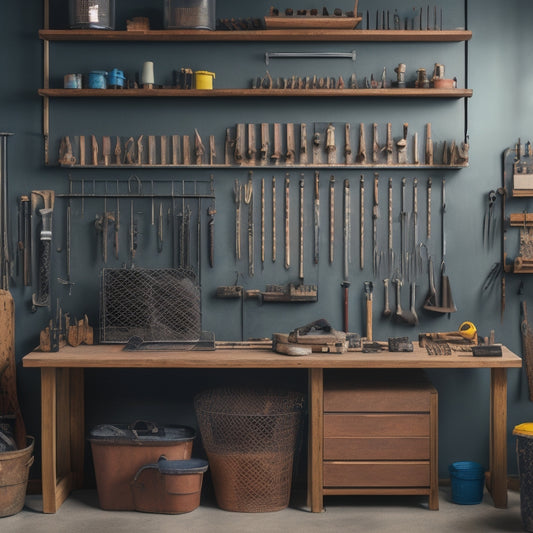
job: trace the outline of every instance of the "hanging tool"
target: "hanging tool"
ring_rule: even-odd
[[[261,255],[261,263],[262,269],[264,268],[265,254],[265,181],[263,177],[261,180],[261,186],[260,209],[260,233]]]
[[[215,206],[211,205],[207,210],[208,224],[207,222],[208,242],[208,258],[209,265],[212,269],[214,265],[214,249],[215,245],[214,224],[214,219],[216,212]],[[160,202],[160,210],[162,209]],[[160,219],[162,218],[160,214]],[[162,237],[161,240],[162,243]]]
[[[254,226],[253,203],[253,180],[252,182],[253,172],[249,170],[248,177],[248,183],[244,185],[244,202],[248,207],[248,270],[249,276],[254,276],[254,263],[255,265],[254,252],[255,248],[254,241]]]
[[[386,278],[383,280],[384,290],[384,308],[382,314],[383,317],[386,318],[390,317],[392,313],[390,308],[389,297],[389,280],[390,279]]]
[[[331,124],[329,124],[326,129],[326,145],[325,147],[327,155],[327,160],[328,164],[333,165],[336,163],[336,155],[335,132],[335,127]]]
[[[379,264],[378,241],[377,230],[379,214],[378,191],[379,193],[379,177],[378,173],[374,173],[373,201],[373,270],[374,276],[378,276],[377,275]]]
[[[117,195],[116,200],[115,223],[114,232],[115,230],[114,241],[114,247],[115,259],[119,259],[119,241],[120,219],[120,203],[118,195],[119,189],[119,183],[117,179],[116,183],[116,187]]]
[[[412,244],[411,255],[413,274],[415,278],[421,268],[422,259],[421,255],[420,248],[418,241],[418,181],[416,177],[413,180],[413,206],[412,211],[413,233],[413,240]]]
[[[349,179],[344,179],[344,201],[343,236],[344,240],[343,245],[343,258],[344,262],[343,275],[344,281],[347,281],[349,277],[349,265],[351,262],[351,222],[350,187]]]
[[[307,125],[304,123],[300,123],[300,138],[299,163],[302,165],[307,165],[308,161],[307,138]]]
[[[408,123],[403,123],[403,137],[397,141],[396,146],[397,146],[398,162],[400,164],[408,164],[407,151],[407,143],[408,127]]]
[[[295,155],[296,151],[295,146],[294,123],[286,123],[286,149],[287,147],[286,156],[286,164],[292,165],[295,161]]]
[[[272,179],[272,262],[276,261],[277,252],[277,248],[276,244],[277,238],[276,232],[277,228],[276,219],[276,198],[277,194],[276,190],[277,188],[276,183],[276,179],[274,176]]]
[[[417,325],[419,321],[418,316],[416,312],[416,286],[415,282],[411,282],[410,301],[410,312],[412,316],[413,321],[413,325]]]
[[[427,228],[426,237],[428,241],[431,237],[431,201],[432,183],[432,179],[430,176],[427,181]]]
[[[163,206],[162,202],[159,202],[158,218],[157,225],[157,248],[159,254],[163,251],[163,245],[164,241],[163,234]],[[118,197],[117,199],[117,205],[118,203]]]
[[[365,138],[364,123],[360,123],[359,138],[359,146],[358,153],[356,158],[357,162],[363,164],[366,160],[366,143]]]
[[[285,181],[285,186],[284,205],[285,209],[284,213],[285,231],[285,268],[288,269],[290,268],[290,179],[289,174],[286,174]]]
[[[392,316],[399,322],[403,324],[413,326],[417,324],[418,318],[409,310],[403,310],[401,306],[401,291],[402,281],[399,279],[394,279],[393,281],[396,285],[396,310]]]
[[[386,161],[387,165],[391,165],[393,161],[393,144],[392,129],[392,125],[389,121],[387,124],[387,130],[386,143],[381,150],[386,152]]]
[[[350,166],[353,162],[351,142],[351,127],[349,123],[346,123],[345,126],[345,150],[344,148],[345,164]]]
[[[425,161],[426,165],[433,165],[434,161],[433,152],[433,145],[431,129],[431,123],[427,123],[426,128],[426,140],[425,157]]]
[[[364,287],[366,306],[366,338],[369,342],[373,340],[373,283],[370,281],[364,281]]]
[[[319,186],[319,171],[315,171],[314,186],[314,209],[313,213],[314,237],[314,247],[313,258],[314,264],[319,264],[319,255],[320,233],[320,209]]]
[[[299,183],[299,277],[300,283],[303,283],[304,277],[304,178],[302,173]]]
[[[335,177],[330,175],[329,190],[329,261],[332,265],[334,258],[334,239],[335,217]]]
[[[379,148],[378,135],[378,127],[377,123],[373,123],[373,140],[372,157],[372,161],[373,163],[377,163],[378,159],[378,155],[380,150]]]
[[[483,242],[486,247],[492,246],[494,239],[495,230],[494,213],[494,205],[496,201],[496,192],[492,189],[488,194],[488,204],[485,211],[483,225]]]
[[[360,269],[363,270],[364,268],[364,224],[365,220],[364,199],[364,177],[362,174],[360,177]]]
[[[28,196],[24,195],[20,197],[19,212],[20,220],[19,243],[19,249],[22,255],[23,282],[24,286],[31,286],[32,263],[31,258],[32,245],[31,230],[31,204]]]
[[[407,223],[406,200],[405,196],[406,190],[406,179],[404,176],[401,183],[401,203],[400,222],[401,242],[400,261],[401,273],[404,278],[407,274],[407,267],[408,259],[406,246],[407,244]]]
[[[235,214],[235,256],[237,261],[239,261],[241,257],[241,211],[242,193],[241,186],[239,180],[235,179],[234,186],[234,200],[236,205]]]
[[[51,255],[52,227],[52,220],[54,207],[55,195],[54,191],[48,190],[32,191],[31,196],[32,214],[37,211],[41,217],[41,221],[39,237],[40,243],[38,269],[38,285],[37,292],[32,295],[33,310],[35,311],[37,307],[50,307],[50,277]],[[44,207],[40,209],[41,201]]]
[[[392,178],[389,178],[388,191],[388,248],[387,263],[389,275],[391,275],[394,268],[393,234],[393,189]]]

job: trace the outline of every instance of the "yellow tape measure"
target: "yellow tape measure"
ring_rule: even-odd
[[[461,324],[461,325],[458,330],[460,335],[464,338],[469,340],[473,340],[477,332],[477,330],[475,326],[472,322],[466,321]]]

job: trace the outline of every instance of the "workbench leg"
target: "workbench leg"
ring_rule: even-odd
[[[56,503],[56,488],[57,468],[56,457],[57,449],[56,430],[57,426],[56,407],[56,388],[57,374],[55,368],[41,368],[41,441],[42,475],[43,513],[55,513],[58,507]]]
[[[308,448],[308,504],[312,512],[321,512],[323,509],[323,402],[323,369],[317,368],[309,369],[308,379],[309,397],[309,425]]]
[[[491,368],[491,375],[490,432],[490,475],[488,488],[491,493],[495,507],[502,508],[507,508],[507,370],[504,368]]]
[[[85,444],[85,428],[84,405],[84,369],[70,369],[70,434],[69,438],[70,445],[71,467],[73,475],[73,488],[80,489],[83,483]]]

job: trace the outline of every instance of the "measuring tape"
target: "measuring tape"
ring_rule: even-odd
[[[477,332],[477,330],[475,326],[472,322],[466,321],[460,325],[459,330],[458,330],[460,335],[464,338],[469,340],[473,340]]]

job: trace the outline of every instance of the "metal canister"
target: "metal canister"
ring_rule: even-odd
[[[66,74],[64,77],[64,88],[67,89],[81,89],[82,87],[82,74],[77,73],[75,74]]]
[[[107,89],[107,81],[108,73],[105,71],[90,71],[88,78],[88,87],[91,89]]]
[[[108,74],[108,82],[109,88],[114,89],[120,89],[124,87],[125,79],[124,72],[116,68],[115,68]]]

